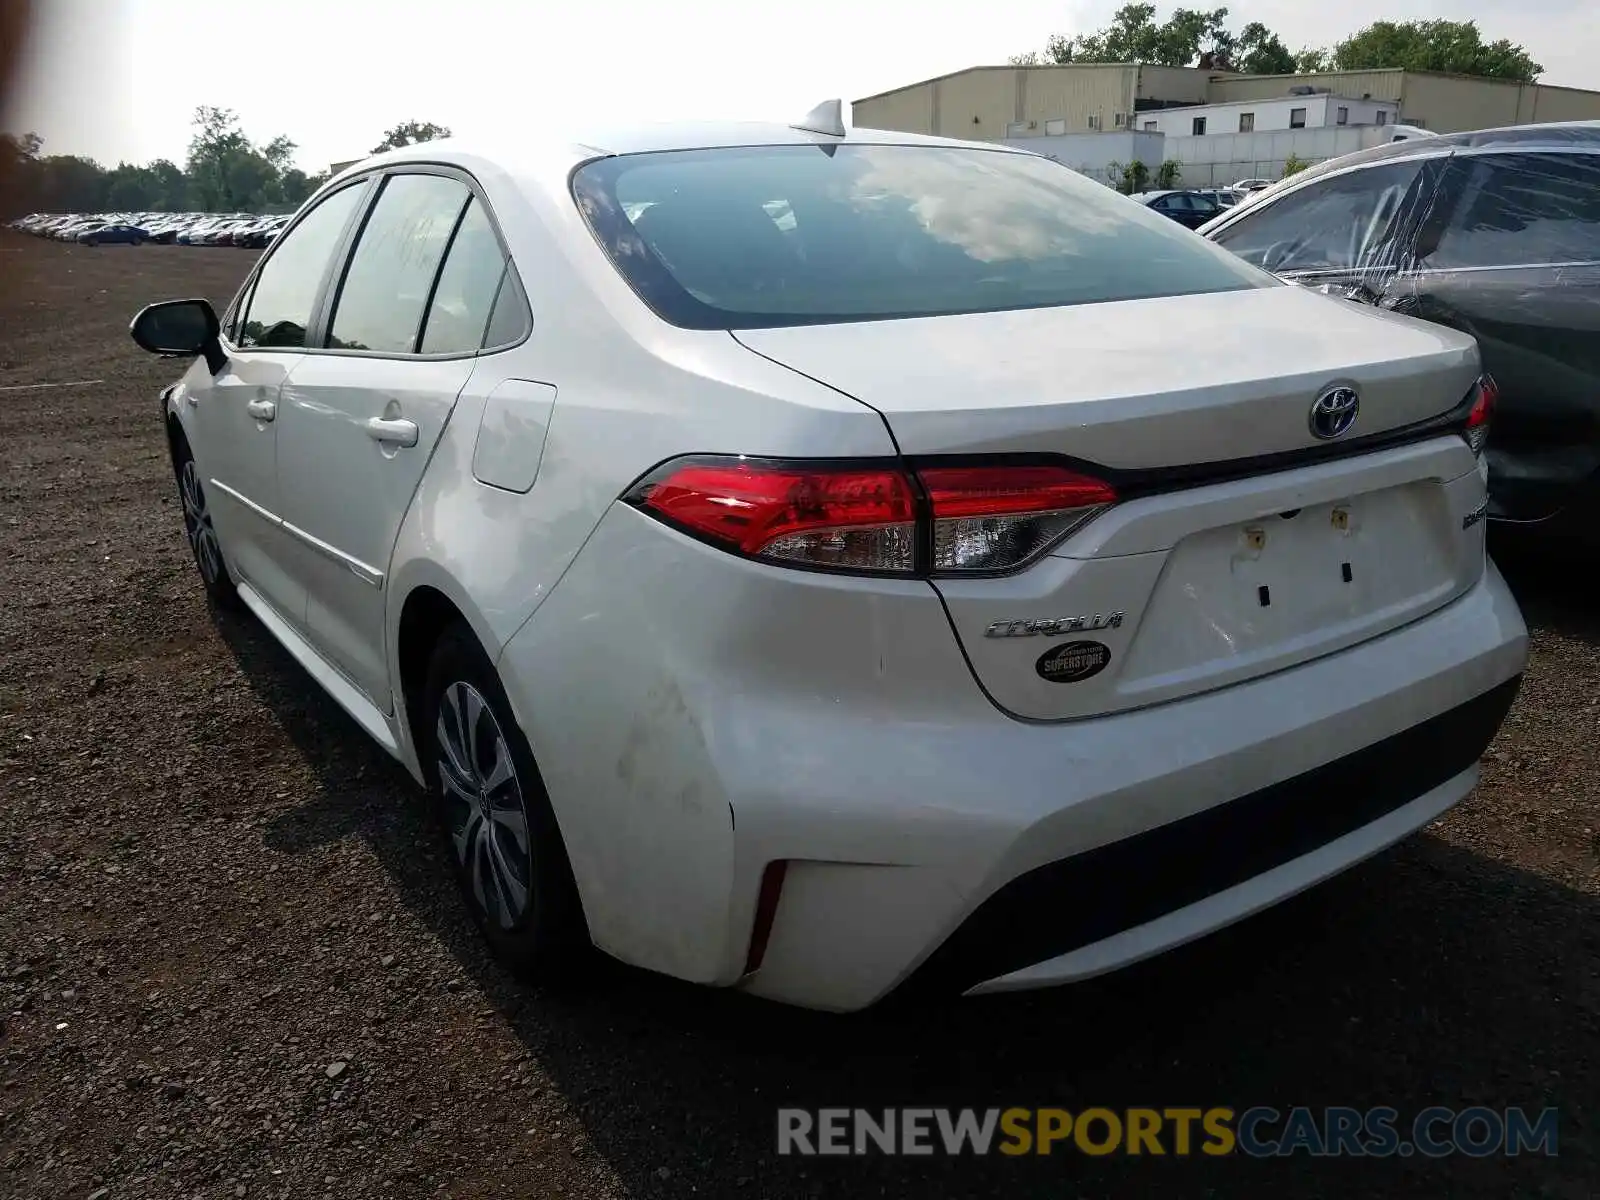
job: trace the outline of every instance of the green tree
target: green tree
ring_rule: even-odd
[[[1154,2],[1124,3],[1104,29],[1077,36],[1051,35],[1044,50],[1012,56],[1017,65],[1127,62],[1199,67],[1253,74],[1280,74],[1396,67],[1534,82],[1544,70],[1521,46],[1504,39],[1485,44],[1475,22],[1442,20],[1378,21],[1328,49],[1308,48],[1291,53],[1278,35],[1260,22],[1249,22],[1236,35],[1227,29],[1228,8],[1205,10],[1176,8],[1165,22],[1158,21]]]
[[[1106,28],[1074,38],[1061,34],[1051,36],[1043,52],[1034,51],[1012,57],[1013,64],[1131,62],[1262,73],[1288,73],[1294,69],[1293,57],[1276,34],[1259,22],[1250,22],[1236,35],[1225,27],[1229,11],[1226,7],[1207,10],[1176,8],[1165,22],[1157,22],[1155,3],[1124,3]]]
[[[1169,159],[1162,162],[1157,170],[1155,178],[1155,188],[1162,190],[1174,189],[1180,186],[1182,175],[1182,167],[1180,161]]]
[[[1144,192],[1148,188],[1150,173],[1145,163],[1136,159],[1124,165],[1120,189],[1125,194],[1132,194]]]
[[[1398,67],[1410,70],[1445,72],[1534,83],[1544,70],[1523,48],[1504,38],[1485,45],[1475,21],[1425,20],[1399,23],[1383,20],[1372,24],[1336,45],[1332,53],[1333,65],[1341,71]]]
[[[297,145],[282,134],[258,146],[245,135],[233,110],[203,105],[195,110],[193,134],[183,166],[162,158],[143,165],[123,162],[111,171],[91,159],[74,156],[45,156],[39,135],[0,133],[0,167],[8,182],[0,217],[29,212],[166,211],[236,211],[265,212],[294,210],[328,180],[326,171],[309,176],[293,164]],[[409,122],[390,131],[388,137],[418,141],[448,135],[449,131],[432,124]]]
[[[122,162],[107,175],[107,203],[111,208],[133,212],[150,210],[159,198],[159,183],[150,168]]]
[[[229,109],[200,105],[193,118],[194,130],[186,166],[189,197],[198,208],[208,211],[257,211],[284,207],[288,202],[282,187],[284,173],[292,167],[295,143],[281,134],[259,148],[241,131],[236,114]]]
[[[262,147],[261,154],[280,176],[293,167],[294,155],[298,145],[284,135],[279,135]]]
[[[0,153],[19,166],[37,159],[42,145],[42,139],[35,133],[16,135],[0,132]]]
[[[1075,44],[1073,39],[1064,35],[1052,35],[1048,40],[1044,53],[1044,61],[1057,64],[1066,64],[1074,61],[1074,54]]]
[[[382,141],[369,152],[374,154],[415,144],[450,137],[452,132],[449,128],[429,122],[420,122],[413,120],[395,126],[386,132]]]
[[[1287,178],[1304,170],[1312,164],[1291,153],[1285,163],[1281,178]]]
[[[150,206],[153,210],[175,212],[184,211],[190,208],[189,179],[181,168],[169,160],[158,159],[147,165],[156,189],[156,198]]]
[[[202,210],[229,210],[239,207],[238,188],[233,177],[233,171],[240,158],[250,151],[249,141],[240,130],[236,114],[230,109],[204,105],[196,108],[192,121],[195,131],[191,139],[186,166],[194,199]]]
[[[1051,39],[1046,52],[1057,62],[1134,62],[1179,66],[1190,65],[1204,51],[1226,50],[1229,39],[1223,26],[1228,10],[1224,8],[1206,11],[1177,8],[1165,23],[1157,23],[1154,3],[1127,3],[1117,10],[1109,27],[1074,40],[1058,35]]]
[[[1288,74],[1296,72],[1296,59],[1277,35],[1260,22],[1250,22],[1239,32],[1234,50],[1233,69],[1242,73],[1256,75]]]
[[[315,190],[310,178],[302,171],[297,168],[291,168],[283,173],[280,182],[280,196],[282,206],[286,208],[298,208]]]
[[[1294,54],[1294,69],[1296,73],[1317,73],[1329,70],[1331,63],[1331,53],[1324,49],[1306,48]]]
[[[32,207],[57,213],[94,212],[107,208],[108,175],[96,161],[78,156],[41,156],[36,159],[37,200]]]

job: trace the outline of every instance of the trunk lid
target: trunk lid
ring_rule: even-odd
[[[1008,312],[737,331],[735,335],[748,348],[863,401],[883,414],[904,455],[1049,451],[1123,470],[1245,459],[1318,445],[1308,425],[1309,406],[1324,387],[1349,382],[1361,392],[1361,413],[1348,438],[1382,432],[1432,417],[1456,405],[1478,374],[1478,357],[1470,336],[1287,285],[1223,293]]]
[[[1055,720],[1089,717],[1177,699],[1279,670],[1380,636],[1443,606],[1472,587],[1484,569],[1483,474],[1465,439],[1449,434],[1286,467],[1270,458],[1328,444],[1311,434],[1311,404],[1328,386],[1349,385],[1360,393],[1360,416],[1343,440],[1397,430],[1451,411],[1467,396],[1479,373],[1476,346],[1463,334],[1293,287],[1020,312],[738,332],[748,348],[858,398],[883,414],[904,456],[1046,453],[1137,474],[1146,487],[1096,516],[1041,558],[1011,576],[934,580],[977,680],[999,707],[1021,718]],[[1237,463],[1210,482],[1165,488],[1186,467]]]

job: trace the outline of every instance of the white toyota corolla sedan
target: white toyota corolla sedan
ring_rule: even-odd
[[[244,604],[361,726],[433,793],[474,917],[504,960],[550,977],[588,945],[650,970],[822,1009],[854,1010],[893,993],[995,991],[1082,980],[1200,936],[1318,882],[1432,821],[1466,794],[1524,671],[1527,632],[1485,549],[1482,450],[1495,395],[1469,336],[1281,284],[1168,220],[1047,159],[1001,147],[858,129],[846,132],[826,107],[800,124],[645,127],[542,147],[435,142],[376,156],[334,178],[303,207],[220,318],[204,300],[152,304],[132,325],[141,347],[198,359],[161,400],[188,536],[213,601]]]

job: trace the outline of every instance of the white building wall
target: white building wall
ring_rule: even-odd
[[[1360,126],[1311,128],[1244,134],[1166,137],[1164,154],[1182,165],[1181,185],[1198,188],[1228,185],[1247,178],[1280,179],[1291,155],[1308,165],[1389,141],[1393,131],[1387,126]]]
[[[1308,165],[1389,141],[1393,131],[1387,126],[1355,125],[1240,134],[1171,137],[1155,132],[1098,133],[1006,138],[1004,144],[1043,155],[1104,183],[1113,183],[1108,169],[1114,164],[1126,164],[1137,159],[1148,167],[1153,187],[1155,174],[1164,160],[1175,160],[1181,165],[1180,187],[1201,188],[1230,185],[1246,178],[1280,179],[1291,156]]]
[[[1290,130],[1293,110],[1305,108],[1305,128],[1337,127],[1339,108],[1346,109],[1346,125],[1370,125],[1382,123],[1396,123],[1398,105],[1392,102],[1323,95],[1291,96],[1269,99],[1144,112],[1137,115],[1139,130],[1161,132],[1169,136],[1193,136],[1193,121],[1203,118],[1206,122],[1205,136],[1240,133],[1241,116],[1248,114],[1253,118],[1253,131],[1258,133]]]
[[[1164,139],[1162,135],[1137,132],[1106,133],[1071,133],[1055,136],[1011,137],[1005,139],[1006,145],[1043,155],[1105,184],[1113,185],[1110,170],[1113,165],[1123,166],[1133,161],[1143,162],[1150,173],[1153,188],[1155,174],[1164,159]]]

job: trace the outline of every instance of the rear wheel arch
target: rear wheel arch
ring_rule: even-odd
[[[442,700],[453,685],[477,692],[498,727],[515,765],[512,781],[520,790],[527,833],[532,840],[531,881],[535,894],[532,924],[495,928],[485,912],[474,908],[475,918],[500,959],[519,973],[532,972],[555,978],[581,966],[591,940],[561,830],[549,802],[539,766],[481,633],[448,595],[436,587],[421,583],[407,594],[400,616],[396,648],[406,724],[424,786],[444,819],[448,792],[441,785],[443,752],[435,742],[443,736]],[[472,907],[464,860],[456,864],[463,891]],[[444,832],[450,834],[450,822],[442,821]],[[453,853],[462,854],[459,844],[453,844]],[[429,725],[438,720],[438,735]]]
[[[425,693],[434,652],[445,633],[458,622],[471,636],[490,664],[497,663],[499,646],[480,615],[451,576],[436,569],[426,568],[420,570],[398,569],[392,595],[399,603],[399,618],[391,617],[389,639],[392,688],[411,747],[418,756],[417,767],[423,776],[427,773],[420,757],[431,731],[425,727]]]

